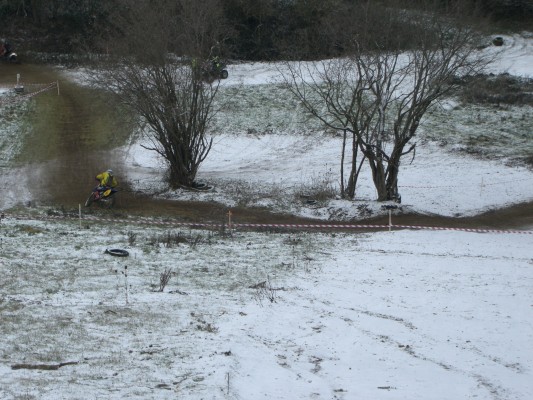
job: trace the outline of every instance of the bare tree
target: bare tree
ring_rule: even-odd
[[[159,65],[144,66],[136,63],[124,63],[121,67],[108,72],[109,89],[113,91],[122,102],[137,112],[145,126],[145,132],[151,144],[144,147],[160,154],[167,163],[169,171],[168,180],[171,187],[192,186],[200,165],[205,159],[211,148],[212,139],[208,139],[206,133],[213,114],[213,101],[218,89],[217,85],[209,85],[198,79],[190,66],[168,61]]]
[[[192,186],[200,165],[206,159],[213,141],[207,137],[207,132],[214,114],[213,102],[218,91],[218,81],[207,83],[203,81],[195,66],[200,65],[208,58],[212,46],[218,43],[222,36],[221,24],[217,23],[220,13],[218,0],[204,0],[198,1],[186,0],[172,1],[155,4],[148,0],[137,2],[134,8],[127,9],[127,0],[121,10],[129,11],[118,16],[120,37],[111,43],[111,61],[101,72],[97,79],[103,79],[107,88],[115,94],[121,102],[127,105],[137,113],[150,143],[145,147],[161,155],[168,165],[168,181],[171,187]]]
[[[361,27],[361,33],[352,38],[352,50],[347,58],[311,63],[288,63],[284,78],[288,87],[310,114],[317,118],[326,126],[343,133],[344,140],[341,156],[341,187],[344,196],[353,197],[362,160],[366,160],[370,168],[379,201],[398,199],[398,179],[402,157],[415,152],[416,144],[413,140],[417,132],[421,120],[431,105],[438,99],[452,91],[457,77],[479,73],[487,62],[477,51],[476,34],[465,26],[455,24],[434,14],[418,14],[415,21],[406,20],[405,24],[415,25],[419,33],[411,38],[411,47],[406,48],[404,42],[400,45],[399,34],[393,27],[397,27],[396,19],[405,17],[396,9],[389,14],[390,20],[382,22],[381,50],[366,45],[372,42],[365,35],[365,26]],[[346,188],[343,168],[347,140],[351,140],[350,153],[352,161]]]
[[[282,74],[289,89],[303,105],[307,112],[320,120],[326,127],[342,132],[341,167],[340,173],[341,179],[341,192],[343,196],[354,197],[358,177],[364,160],[364,154],[359,161],[361,137],[357,128],[362,122],[365,115],[365,104],[363,100],[365,92],[364,79],[360,76],[355,75],[352,61],[347,58],[342,59],[335,59],[314,63],[299,62],[286,64],[287,68]],[[348,175],[348,180],[346,184],[344,168],[347,151],[351,159],[351,166]]]

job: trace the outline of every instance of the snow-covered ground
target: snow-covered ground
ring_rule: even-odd
[[[307,217],[353,221],[367,217],[368,209],[377,214],[381,205],[373,201],[377,196],[368,171],[363,170],[355,201],[332,199],[308,206],[306,202],[307,196],[316,197],[323,191],[329,188],[333,191],[338,188],[340,138],[322,137],[313,140],[299,136],[270,134],[262,136],[237,137],[233,135],[221,135],[217,137],[209,157],[201,167],[198,178],[215,186],[212,192],[200,193],[181,190],[165,194],[170,198],[185,200],[204,200],[220,201],[230,205],[266,206],[273,209]],[[418,149],[415,163],[403,165],[400,177],[400,190],[403,200],[402,211],[451,216],[461,216],[474,215],[489,209],[498,208],[533,200],[533,171],[523,167],[510,167],[499,161],[484,161],[463,155],[449,152],[432,143],[426,143]],[[131,179],[138,183],[137,188],[146,192],[160,191],[164,184],[157,184],[163,167],[157,167],[152,156],[139,146],[135,146],[129,151],[130,165],[134,166],[128,173]]]
[[[532,235],[408,230],[376,233],[270,233],[236,232],[231,236],[147,223],[141,224],[84,222],[81,228],[77,222],[19,220],[8,218],[1,222],[0,351],[0,398],[5,399],[291,399],[496,399],[521,400],[533,397],[533,328],[531,322],[533,271]],[[104,254],[106,248],[127,249],[129,257],[119,258]],[[173,274],[163,292],[156,291],[165,268]],[[58,370],[43,370],[44,366],[56,366]]]
[[[489,66],[489,71],[496,74],[503,73],[508,73],[512,75],[524,77],[533,78],[533,32],[523,32],[519,34],[509,35],[500,35],[504,41],[504,45],[500,47],[490,46],[486,49],[495,57],[495,62]]]
[[[440,399],[520,400],[533,398],[533,232],[515,233],[413,230],[386,232],[268,232],[193,230],[158,220],[100,222],[91,220],[15,218],[7,213],[0,226],[0,399],[331,399]],[[372,207],[374,195],[370,181],[362,181],[357,202],[330,201],[312,208],[293,200],[337,185],[339,140],[328,136],[295,135],[258,129],[249,133],[227,132],[217,134],[213,149],[198,178],[214,184],[214,191],[203,193],[172,192],[165,195],[175,198],[213,199],[231,204],[264,204],[326,219],[334,214],[347,220],[358,218],[362,202]],[[415,211],[445,215],[468,215],[533,199],[533,172],[523,167],[507,166],[504,159],[480,160],[433,141],[421,141],[413,164],[403,166],[400,185],[405,206]],[[148,184],[159,187],[163,170],[160,162],[135,143],[123,149],[129,170],[123,172],[142,189]],[[533,64],[519,61],[531,56],[531,38],[524,34],[497,51],[517,55],[512,64],[501,67],[530,77]],[[228,84],[255,71],[256,83],[266,83],[267,65],[240,65],[231,70]],[[114,248],[127,249],[129,257],[113,257],[103,251]],[[164,271],[173,274],[163,291],[158,291]],[[2,166],[8,165],[10,148],[2,147]],[[0,211],[10,206],[4,199]],[[10,130],[0,130],[4,139]]]

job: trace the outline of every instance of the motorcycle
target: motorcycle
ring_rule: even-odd
[[[11,52],[9,53],[4,55],[0,57],[3,61],[5,61],[13,63],[18,63],[17,53]]]
[[[18,57],[16,53],[12,51],[12,48],[10,44],[4,39],[5,40],[0,41],[0,49],[4,53],[0,57],[1,60],[10,62],[14,63],[18,63]]]
[[[105,208],[110,208],[114,206],[116,199],[116,193],[119,191],[114,188],[105,187],[97,186],[92,192],[88,198],[85,203],[85,207],[89,207],[94,203],[98,203]]]
[[[213,61],[211,62],[207,62],[202,65],[201,71],[203,80],[209,82],[213,82],[214,80],[227,79],[228,77],[228,72],[226,68],[226,64],[222,62],[218,61]]]

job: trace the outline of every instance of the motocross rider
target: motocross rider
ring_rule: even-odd
[[[10,51],[10,47],[11,47],[8,42],[4,38],[0,39],[0,57],[3,57],[8,55]]]
[[[114,187],[118,186],[118,182],[116,178],[114,177],[113,173],[114,172],[110,169],[107,170],[97,175],[96,175],[95,179],[99,182],[99,186],[97,188],[99,195],[109,189],[116,188]]]
[[[221,62],[218,56],[214,56],[211,61],[212,63],[212,65],[213,71],[218,72],[221,68]]]

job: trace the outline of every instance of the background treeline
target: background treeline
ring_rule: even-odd
[[[309,59],[341,55],[345,49],[346,41],[358,34],[358,25],[369,26],[368,21],[376,21],[360,40],[372,42],[379,47],[386,44],[380,42],[380,22],[385,19],[383,13],[397,12],[398,40],[405,40],[408,47],[410,38],[409,27],[413,21],[413,12],[426,12],[453,13],[474,22],[495,28],[533,29],[533,0],[283,0],[43,0],[0,0],[0,35],[9,38],[18,50],[70,53],[75,52],[104,52],[112,39],[128,34],[127,21],[133,21],[140,7],[152,7],[161,11],[167,16],[177,15],[189,6],[200,7],[217,13],[218,23],[223,28],[219,37],[225,57],[246,60],[271,60],[289,57]],[[153,42],[147,41],[138,46],[154,46]],[[179,27],[186,31],[187,25]]]

